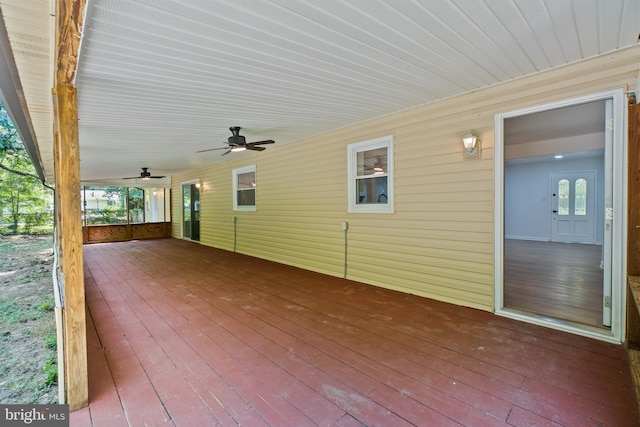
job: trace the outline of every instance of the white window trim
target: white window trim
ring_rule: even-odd
[[[256,165],[251,165],[240,168],[233,169],[232,174],[233,194],[232,192],[233,208],[234,211],[256,211],[257,199],[257,180]],[[254,205],[250,206],[238,206],[237,194],[238,188],[238,175],[251,172],[256,173],[256,200]]]
[[[347,145],[348,163],[348,212],[358,213],[362,212],[369,213],[394,213],[394,185],[393,172],[394,168],[393,153],[393,135],[390,135]],[[356,204],[356,188],[355,183],[357,175],[357,152],[366,151],[380,148],[387,148],[387,204]]]

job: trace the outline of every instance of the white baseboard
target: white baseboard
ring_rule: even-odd
[[[538,241],[547,242],[551,240],[548,238],[541,237],[523,236],[505,235],[505,239],[523,240],[534,241]]]

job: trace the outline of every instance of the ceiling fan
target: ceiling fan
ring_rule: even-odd
[[[386,173],[386,158],[382,159],[379,157],[368,157],[370,158],[365,158],[364,163],[364,170],[365,174],[369,174],[378,175]]]
[[[235,126],[229,128],[232,134],[228,139],[226,147],[215,148],[197,151],[199,153],[224,149],[228,150],[221,155],[225,155],[231,152],[238,152],[246,150],[261,151],[265,150],[266,148],[259,145],[272,144],[276,142],[273,140],[266,140],[247,143],[245,137],[239,134],[241,127]]]
[[[164,176],[152,176],[150,172],[148,171],[149,167],[141,167],[142,171],[139,176],[122,178],[125,179],[139,179],[144,180],[157,179],[161,179],[166,177]]]

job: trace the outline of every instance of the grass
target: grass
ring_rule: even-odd
[[[55,333],[52,333],[46,337],[45,340],[45,347],[51,349],[56,350],[57,346],[57,337]]]
[[[44,366],[45,376],[45,380],[43,384],[46,388],[53,386],[57,384],[57,377],[58,373],[57,366],[57,360],[54,354]]]
[[[49,316],[54,307],[54,303],[53,300],[47,298],[38,304],[23,303],[19,300],[16,300],[0,298],[0,325],[5,326],[5,327],[36,320],[43,318],[41,317]]]
[[[52,260],[52,236],[0,236],[0,404],[48,404],[57,402],[57,368],[56,335],[52,278],[51,274]]]
[[[35,251],[38,252],[51,249],[52,245],[52,236],[47,236],[39,237],[31,236],[14,236],[4,236],[0,240],[0,257],[15,254],[21,256],[31,253]]]
[[[1,344],[10,344],[11,338],[18,336],[36,341],[41,341],[40,346],[50,355],[42,367],[41,375],[35,370],[36,366],[31,365],[31,369],[25,369],[24,365],[4,363],[0,368],[1,376],[15,376],[13,371],[16,367],[22,374],[8,384],[14,394],[25,396],[26,400],[18,403],[42,403],[40,397],[57,384],[57,341],[54,324],[50,321],[53,314],[54,302],[46,296],[41,296],[41,303],[24,303],[14,300],[0,299],[0,331],[4,331],[0,339]],[[56,403],[52,401],[43,403]],[[27,358],[31,355],[23,355]]]

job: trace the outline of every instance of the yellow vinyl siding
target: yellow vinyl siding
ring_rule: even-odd
[[[493,310],[494,266],[494,193],[493,126],[495,114],[617,88],[626,88],[636,80],[640,48],[634,47],[394,114],[287,145],[274,145],[259,153],[243,153],[211,166],[173,177],[173,228],[175,237],[181,237],[180,182],[198,178],[202,181],[201,202],[201,243],[229,250],[234,248],[233,216],[237,218],[236,251],[246,254],[340,277],[344,274],[345,235],[340,223],[348,220],[347,245],[347,278],[362,282],[485,310]],[[388,135],[393,135],[395,213],[347,213],[347,145]],[[257,191],[255,212],[234,212],[232,208],[232,169],[256,164]],[[469,129],[481,138],[482,159],[463,160],[461,138]]]

